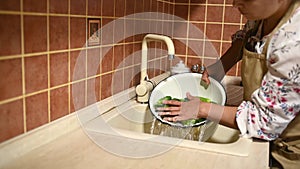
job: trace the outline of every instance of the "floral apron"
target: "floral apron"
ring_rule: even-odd
[[[286,169],[295,169],[300,168],[300,116],[298,115],[288,126],[280,136],[280,137],[273,142],[271,148],[271,153],[274,158]],[[251,100],[251,96],[253,92],[261,86],[262,78],[266,74],[267,70],[266,57],[268,45],[270,40],[272,36],[269,36],[266,41],[265,45],[261,54],[260,54],[247,50],[245,46],[243,50],[242,67],[242,80],[244,91],[244,100]],[[279,29],[283,24],[287,22],[291,15],[300,5],[300,1],[295,0],[285,15],[277,26],[272,32],[271,35]],[[256,29],[262,24],[257,24]],[[246,35],[247,40],[251,35]]]

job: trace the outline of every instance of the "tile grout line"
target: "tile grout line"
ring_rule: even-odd
[[[48,123],[52,122],[51,121],[51,100],[50,93],[51,95],[50,88],[51,88],[50,84],[51,86],[50,79],[51,81],[50,76],[51,76],[50,73],[51,73],[50,70],[50,53],[49,55],[50,47],[50,25],[49,8],[50,8],[49,5],[49,0],[47,0],[47,14],[46,19],[47,19],[46,23],[47,29],[47,62],[48,84],[47,97],[48,97],[47,101],[48,107],[47,105],[48,109]]]
[[[23,6],[23,0],[20,0],[20,11],[21,25],[21,57],[22,67],[21,65],[22,71],[22,96],[19,96],[22,98],[23,110],[23,130],[25,134],[27,132],[26,113],[26,95],[25,72],[25,60],[24,56],[25,50],[24,31],[24,23]]]
[[[99,64],[100,68],[100,73],[98,74],[100,74],[99,78],[100,76],[99,83],[100,83],[99,88],[100,92],[99,90],[99,100],[103,99],[102,98],[102,88],[103,72],[102,73],[103,67],[102,68],[103,55],[102,57],[103,46],[102,48],[100,44],[100,65]],[[100,26],[101,30],[100,33],[100,43],[101,45],[102,43],[103,34],[102,30],[103,22],[103,18],[101,18],[100,22]],[[100,7],[101,7],[100,10],[100,15],[102,16],[103,0],[101,0],[100,3],[101,4]],[[125,9],[126,11],[126,8]]]
[[[122,62],[124,62],[125,58],[125,46],[122,44],[120,44],[122,48]],[[123,27],[123,31],[122,40],[124,40],[124,23],[122,18],[121,20],[121,24]],[[124,64],[126,63],[123,63],[124,66],[122,66],[124,71],[123,70],[124,74],[123,72],[123,77],[125,77],[125,65]],[[114,7],[115,17],[116,15],[116,1],[113,3],[115,3]],[[124,78],[123,89],[125,88],[125,80]],[[125,15],[124,13],[123,15]]]
[[[222,47],[223,49],[223,40],[224,28],[224,24],[222,24],[221,27],[221,34],[220,41],[221,41],[220,45],[219,54],[219,58],[221,58],[223,51]],[[225,3],[226,5],[226,0],[223,0],[223,6],[222,19],[222,23],[224,23],[225,19],[225,12],[226,8]]]
[[[84,107],[86,107],[88,102],[87,95],[88,97],[87,93],[88,91],[87,87],[88,89],[88,79],[87,81],[88,77],[88,51],[87,46],[88,48],[88,44],[87,42],[89,37],[87,37],[88,33],[88,17],[87,19],[88,13],[88,3],[86,0],[85,7],[85,23],[86,21],[85,28],[85,35],[86,43],[84,44],[85,52],[85,76],[84,80],[85,84],[85,91],[84,98],[85,100]]]
[[[205,37],[203,41],[203,48],[201,62],[202,62],[201,65],[204,65],[204,61],[205,55],[204,57],[205,52],[204,54],[205,48],[206,45],[205,45],[207,37],[206,36],[207,22],[207,13],[208,7],[207,3],[208,5],[208,0],[206,0],[205,7],[205,11],[204,24],[204,28],[203,32],[204,30],[203,35],[204,33]]]
[[[71,114],[71,78],[72,80],[71,75],[71,49],[70,51],[71,47],[71,41],[70,39],[71,35],[70,31],[71,33],[71,25],[70,27],[71,23],[70,10],[70,0],[68,0],[68,29],[67,27],[68,31],[68,114]]]
[[[186,39],[187,43],[186,41],[185,55],[186,53],[185,58],[185,65],[187,65],[187,63],[189,52],[189,46],[188,48],[189,44],[189,36],[190,22],[190,11],[191,13],[190,6],[190,0],[188,0],[188,9],[187,24]]]

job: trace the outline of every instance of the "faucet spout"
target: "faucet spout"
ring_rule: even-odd
[[[166,46],[167,44],[168,51],[168,55],[170,60],[174,58],[175,52],[175,50],[173,42],[170,37],[162,35],[152,34],[147,34],[144,38],[142,44],[142,51],[141,70],[141,75],[140,84],[136,87],[137,101],[140,102],[144,102],[142,103],[148,102],[149,98],[150,91],[153,89],[155,84],[149,80],[147,73],[147,59],[148,61],[147,54],[148,50],[147,43],[149,40],[156,40],[165,42]]]

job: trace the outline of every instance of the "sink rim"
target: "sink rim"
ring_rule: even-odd
[[[133,99],[125,103],[110,110],[85,124],[84,127],[87,132],[91,132],[101,134],[109,135],[113,135],[124,138],[129,139],[145,141],[149,141],[158,144],[170,144],[169,140],[176,141],[181,140],[176,146],[185,148],[196,149],[211,152],[224,154],[238,156],[247,156],[249,153],[251,145],[254,141],[250,138],[239,137],[235,142],[227,143],[221,143],[201,142],[170,137],[155,135],[123,129],[115,127],[112,127],[107,124],[102,124],[111,129],[104,129],[106,128],[100,125],[99,120],[106,122],[120,115],[120,109],[127,111],[130,109],[139,107],[144,109],[148,108],[148,104],[142,104],[138,103]],[[158,138],[155,140],[148,140],[154,137]],[[99,125],[96,127],[93,125]],[[219,127],[225,127],[221,125]]]

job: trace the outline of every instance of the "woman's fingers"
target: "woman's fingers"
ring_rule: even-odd
[[[177,106],[181,106],[182,102],[181,101],[173,100],[165,100],[164,99],[163,104]]]
[[[178,109],[168,108],[169,109],[164,108],[163,111],[159,112],[158,115],[163,116],[167,116],[165,115],[172,116],[176,116],[180,114],[180,111]]]
[[[205,70],[202,75],[201,80],[204,81],[208,86],[210,83],[210,81],[208,77],[209,77],[207,70]]]
[[[175,122],[179,120],[176,119],[179,117],[176,116],[174,117],[164,117],[163,120],[171,122]]]

